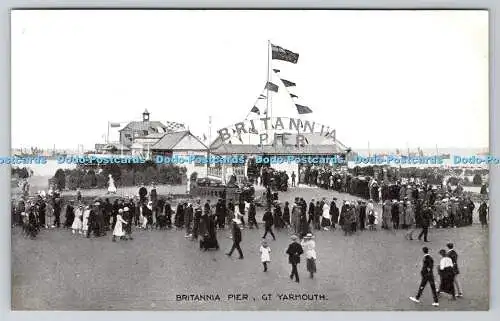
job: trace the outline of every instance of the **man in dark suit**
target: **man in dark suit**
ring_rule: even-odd
[[[453,243],[448,243],[447,245],[448,249],[447,256],[451,259],[453,263],[454,277],[454,281],[455,289],[456,289],[458,293],[457,297],[462,297],[463,295],[462,289],[459,282],[458,278],[459,270],[457,261],[458,259],[458,255],[456,251],[455,252]]]
[[[248,212],[248,224],[250,229],[252,229],[254,225],[257,230],[258,228],[258,224],[256,220],[256,207],[254,202],[252,201],[251,201]]]
[[[292,270],[290,276],[290,280],[291,278],[292,280],[295,275],[295,280],[298,284],[299,280],[299,276],[298,273],[297,266],[300,262],[300,255],[303,254],[303,250],[302,246],[298,243],[298,238],[296,235],[292,235],[291,240],[292,238],[292,242],[289,246],[286,252],[289,256],[289,262],[292,266]]]
[[[243,259],[244,258],[243,253],[241,249],[240,244],[242,240],[242,235],[241,230],[238,224],[239,224],[239,220],[233,218],[232,223],[233,221],[232,236],[233,244],[231,250],[227,253],[225,254],[230,257],[235,249],[238,251],[239,255],[239,259]]]
[[[274,220],[273,216],[271,212],[271,208],[267,208],[263,217],[263,221],[265,222],[265,232],[262,238],[265,239],[267,235],[268,231],[270,233],[273,238],[273,240],[276,240],[275,236],[272,230],[272,227]]]
[[[435,283],[434,278],[433,270],[434,266],[434,262],[432,258],[429,253],[429,249],[427,247],[423,247],[422,251],[424,252],[423,264],[421,272],[421,277],[422,277],[418,292],[416,297],[410,297],[409,299],[417,303],[420,303],[420,298],[427,283],[429,283],[432,291],[434,301],[432,305],[437,307],[439,306]]]
[[[424,242],[429,242],[428,239],[428,228],[429,228],[432,216],[432,213],[429,207],[426,206],[422,212],[421,222],[422,230],[418,237],[418,240],[421,240],[422,236],[424,237]]]

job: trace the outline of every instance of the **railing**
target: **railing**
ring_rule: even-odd
[[[222,168],[213,167],[209,167],[208,170],[208,175],[211,176],[222,178]]]

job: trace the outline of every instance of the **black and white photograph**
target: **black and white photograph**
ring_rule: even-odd
[[[490,309],[489,175],[491,166],[500,166],[500,158],[491,154],[489,136],[489,11],[485,10],[101,10],[12,9],[11,13],[11,154],[0,161],[11,168],[11,310],[60,311],[486,311]]]

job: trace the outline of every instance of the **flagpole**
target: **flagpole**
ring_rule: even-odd
[[[266,92],[266,118],[268,118],[270,113],[269,106],[269,91],[270,71],[270,63],[271,65],[270,58],[270,40],[268,40],[267,55],[268,53],[267,69],[267,73]],[[268,138],[268,129],[266,126],[266,135]]]
[[[209,159],[210,161],[210,152],[211,134],[211,130],[212,116],[209,116],[208,127],[208,136],[207,153],[207,172],[206,176],[208,179],[210,164]]]
[[[110,126],[110,122],[108,121],[107,135],[106,142],[108,144],[109,144],[109,140]]]

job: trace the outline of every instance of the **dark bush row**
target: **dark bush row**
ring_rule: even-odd
[[[173,165],[159,165],[148,162],[144,164],[110,164],[99,167],[93,166],[79,166],[74,169],[58,169],[51,181],[59,190],[67,189],[74,190],[78,188],[84,189],[95,188],[108,188],[109,174],[111,174],[117,187],[122,186],[134,186],[142,183],[147,184],[154,182],[158,184],[168,184],[175,185],[184,183],[186,179],[186,168]]]

